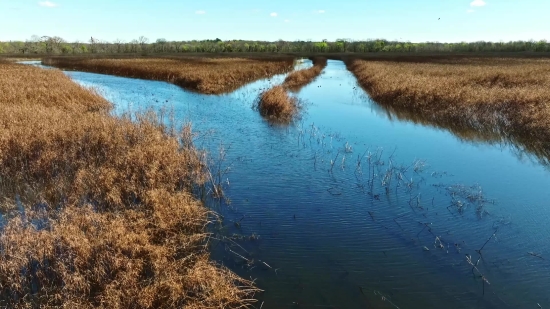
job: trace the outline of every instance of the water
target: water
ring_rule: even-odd
[[[248,85],[230,94],[217,96],[194,94],[167,83],[78,72],[66,72],[71,78],[85,86],[93,87],[115,104],[114,114],[142,109],[170,107],[179,121],[192,121],[194,130],[200,133],[196,146],[208,149],[215,163],[221,144],[227,154],[221,163],[222,179],[227,199],[210,203],[224,218],[223,228],[213,230],[216,234],[211,243],[213,258],[245,278],[252,278],[264,292],[257,295],[264,308],[463,308],[536,308],[549,306],[550,247],[546,241],[550,233],[548,204],[550,173],[542,161],[512,144],[487,139],[485,134],[468,132],[468,141],[447,130],[403,120],[370,100],[357,85],[354,78],[340,61],[331,61],[319,78],[296,94],[307,106],[302,120],[288,127],[273,125],[264,120],[251,107],[260,90],[282,81],[283,75]],[[479,271],[472,271],[467,254]],[[484,285],[480,273],[488,281]]]

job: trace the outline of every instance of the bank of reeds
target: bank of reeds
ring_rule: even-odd
[[[300,90],[301,88],[310,83],[320,74],[327,64],[327,59],[323,57],[315,57],[313,60],[313,65],[311,68],[294,71],[289,74],[281,85],[278,85],[261,93],[257,101],[257,108],[262,116],[278,122],[288,122],[296,116],[300,108],[298,101],[295,97],[290,96],[287,92],[287,90],[295,92]]]
[[[376,102],[389,107],[422,115],[423,119],[442,126],[449,123],[479,130],[493,131],[504,136],[545,144],[547,149],[550,135],[550,59],[494,58],[452,58],[446,59],[441,57],[424,61],[420,58],[407,61],[374,61],[351,59],[346,60],[347,67],[357,78],[359,83]]]
[[[60,71],[0,62],[0,191],[2,214],[0,222],[0,308],[246,308],[254,301],[249,299],[256,290],[249,282],[210,262],[205,247],[205,227],[213,215],[188,193],[190,188],[205,181],[205,167],[200,153],[192,146],[192,131],[187,125],[178,134],[160,123],[157,116],[151,113],[142,114],[134,121],[108,115],[111,105],[99,96],[75,84]]]
[[[321,74],[322,70],[326,67],[327,63],[327,58],[321,57],[315,57],[311,60],[313,61],[313,66],[307,69],[305,69],[294,71],[288,74],[283,83],[283,86],[288,89],[295,92],[300,90],[303,87],[312,82],[315,78]]]
[[[297,99],[289,95],[284,87],[280,85],[278,85],[262,92],[257,100],[256,107],[262,116],[274,121],[281,122],[288,122],[293,119],[299,109],[299,105]]]
[[[206,94],[219,94],[233,91],[246,84],[262,78],[268,78],[274,75],[289,72],[293,67],[293,57],[275,57],[262,59],[240,58],[181,57],[177,58],[125,58],[115,59],[80,57],[49,57],[42,60],[43,64],[71,70],[75,70],[136,78],[165,81],[173,83],[186,89]]]

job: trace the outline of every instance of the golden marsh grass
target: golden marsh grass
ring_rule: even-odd
[[[297,99],[289,95],[283,86],[279,85],[265,91],[260,94],[257,104],[257,108],[262,116],[280,122],[289,122],[294,116],[299,108]]]
[[[313,66],[310,68],[291,72],[285,79],[283,83],[284,87],[292,91],[299,91],[303,87],[312,82],[317,76],[321,74],[322,70],[326,67],[327,63],[327,59],[323,57],[314,57],[312,61],[313,61]]]
[[[166,81],[190,90],[206,94],[218,94],[230,92],[249,83],[262,78],[268,78],[274,75],[289,72],[293,67],[293,57],[278,57],[258,59],[248,58],[217,58],[201,57],[157,58],[126,58],[116,59],[80,57],[52,57],[43,59],[44,64],[66,69],[115,75],[119,76],[145,79]]]
[[[373,61],[353,59],[347,59],[347,67],[357,78],[359,83],[376,102],[394,109],[406,110],[419,115],[431,122],[439,124],[451,123],[472,128],[499,132],[507,136],[526,139],[534,139],[541,143],[547,143],[550,138],[550,59],[524,58],[442,58],[424,59],[420,58],[407,60]]]
[[[3,220],[0,227],[0,307],[18,308],[246,308],[254,302],[251,298],[256,290],[251,283],[210,262],[205,247],[205,227],[213,215],[188,193],[191,186],[205,182],[205,167],[201,155],[193,146],[191,127],[185,126],[179,133],[164,127],[153,113],[140,114],[135,121],[108,115],[111,105],[99,96],[74,83],[60,71],[0,62],[0,191]]]
[[[327,64],[327,58],[321,57],[315,57],[313,60],[313,65],[311,68],[294,71],[289,74],[281,85],[276,86],[261,93],[258,99],[257,108],[262,116],[278,122],[288,122],[294,118],[300,108],[298,100],[287,93],[287,89],[294,92],[298,91],[303,87],[310,83],[320,74]]]

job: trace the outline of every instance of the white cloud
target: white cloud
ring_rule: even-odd
[[[476,11],[472,9],[468,9],[467,12],[468,13],[472,13]]]
[[[325,13],[325,10],[320,10],[316,11],[317,13],[321,14]]]
[[[269,15],[272,17],[277,17],[277,13],[275,12],[273,12]]]
[[[38,5],[45,7],[54,7],[58,6],[58,4],[48,1],[42,1],[37,3],[40,4]]]
[[[206,14],[206,11],[203,10],[199,10],[195,12],[195,14],[202,15],[202,14]]]
[[[475,0],[470,3],[470,6],[475,7],[479,7],[487,5],[485,4],[487,3],[483,0]]]
[[[284,20],[285,23],[289,23],[291,21],[287,19]]]

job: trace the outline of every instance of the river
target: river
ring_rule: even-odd
[[[251,108],[261,90],[283,81],[284,74],[253,83],[227,95],[200,95],[167,83],[80,72],[65,72],[76,82],[95,89],[115,105],[114,114],[151,108],[170,110],[179,123],[191,121],[198,136],[196,144],[210,153],[215,171],[220,171],[226,199],[208,199],[207,204],[223,216],[223,227],[212,227],[213,237],[210,243],[213,259],[245,278],[253,279],[264,292],[257,295],[260,308],[534,308],[550,306],[550,265],[549,226],[550,174],[548,167],[518,144],[490,140],[482,133],[454,134],[449,130],[399,117],[370,100],[341,61],[329,60],[323,74],[296,94],[305,106],[301,120],[288,126],[270,124]]]

